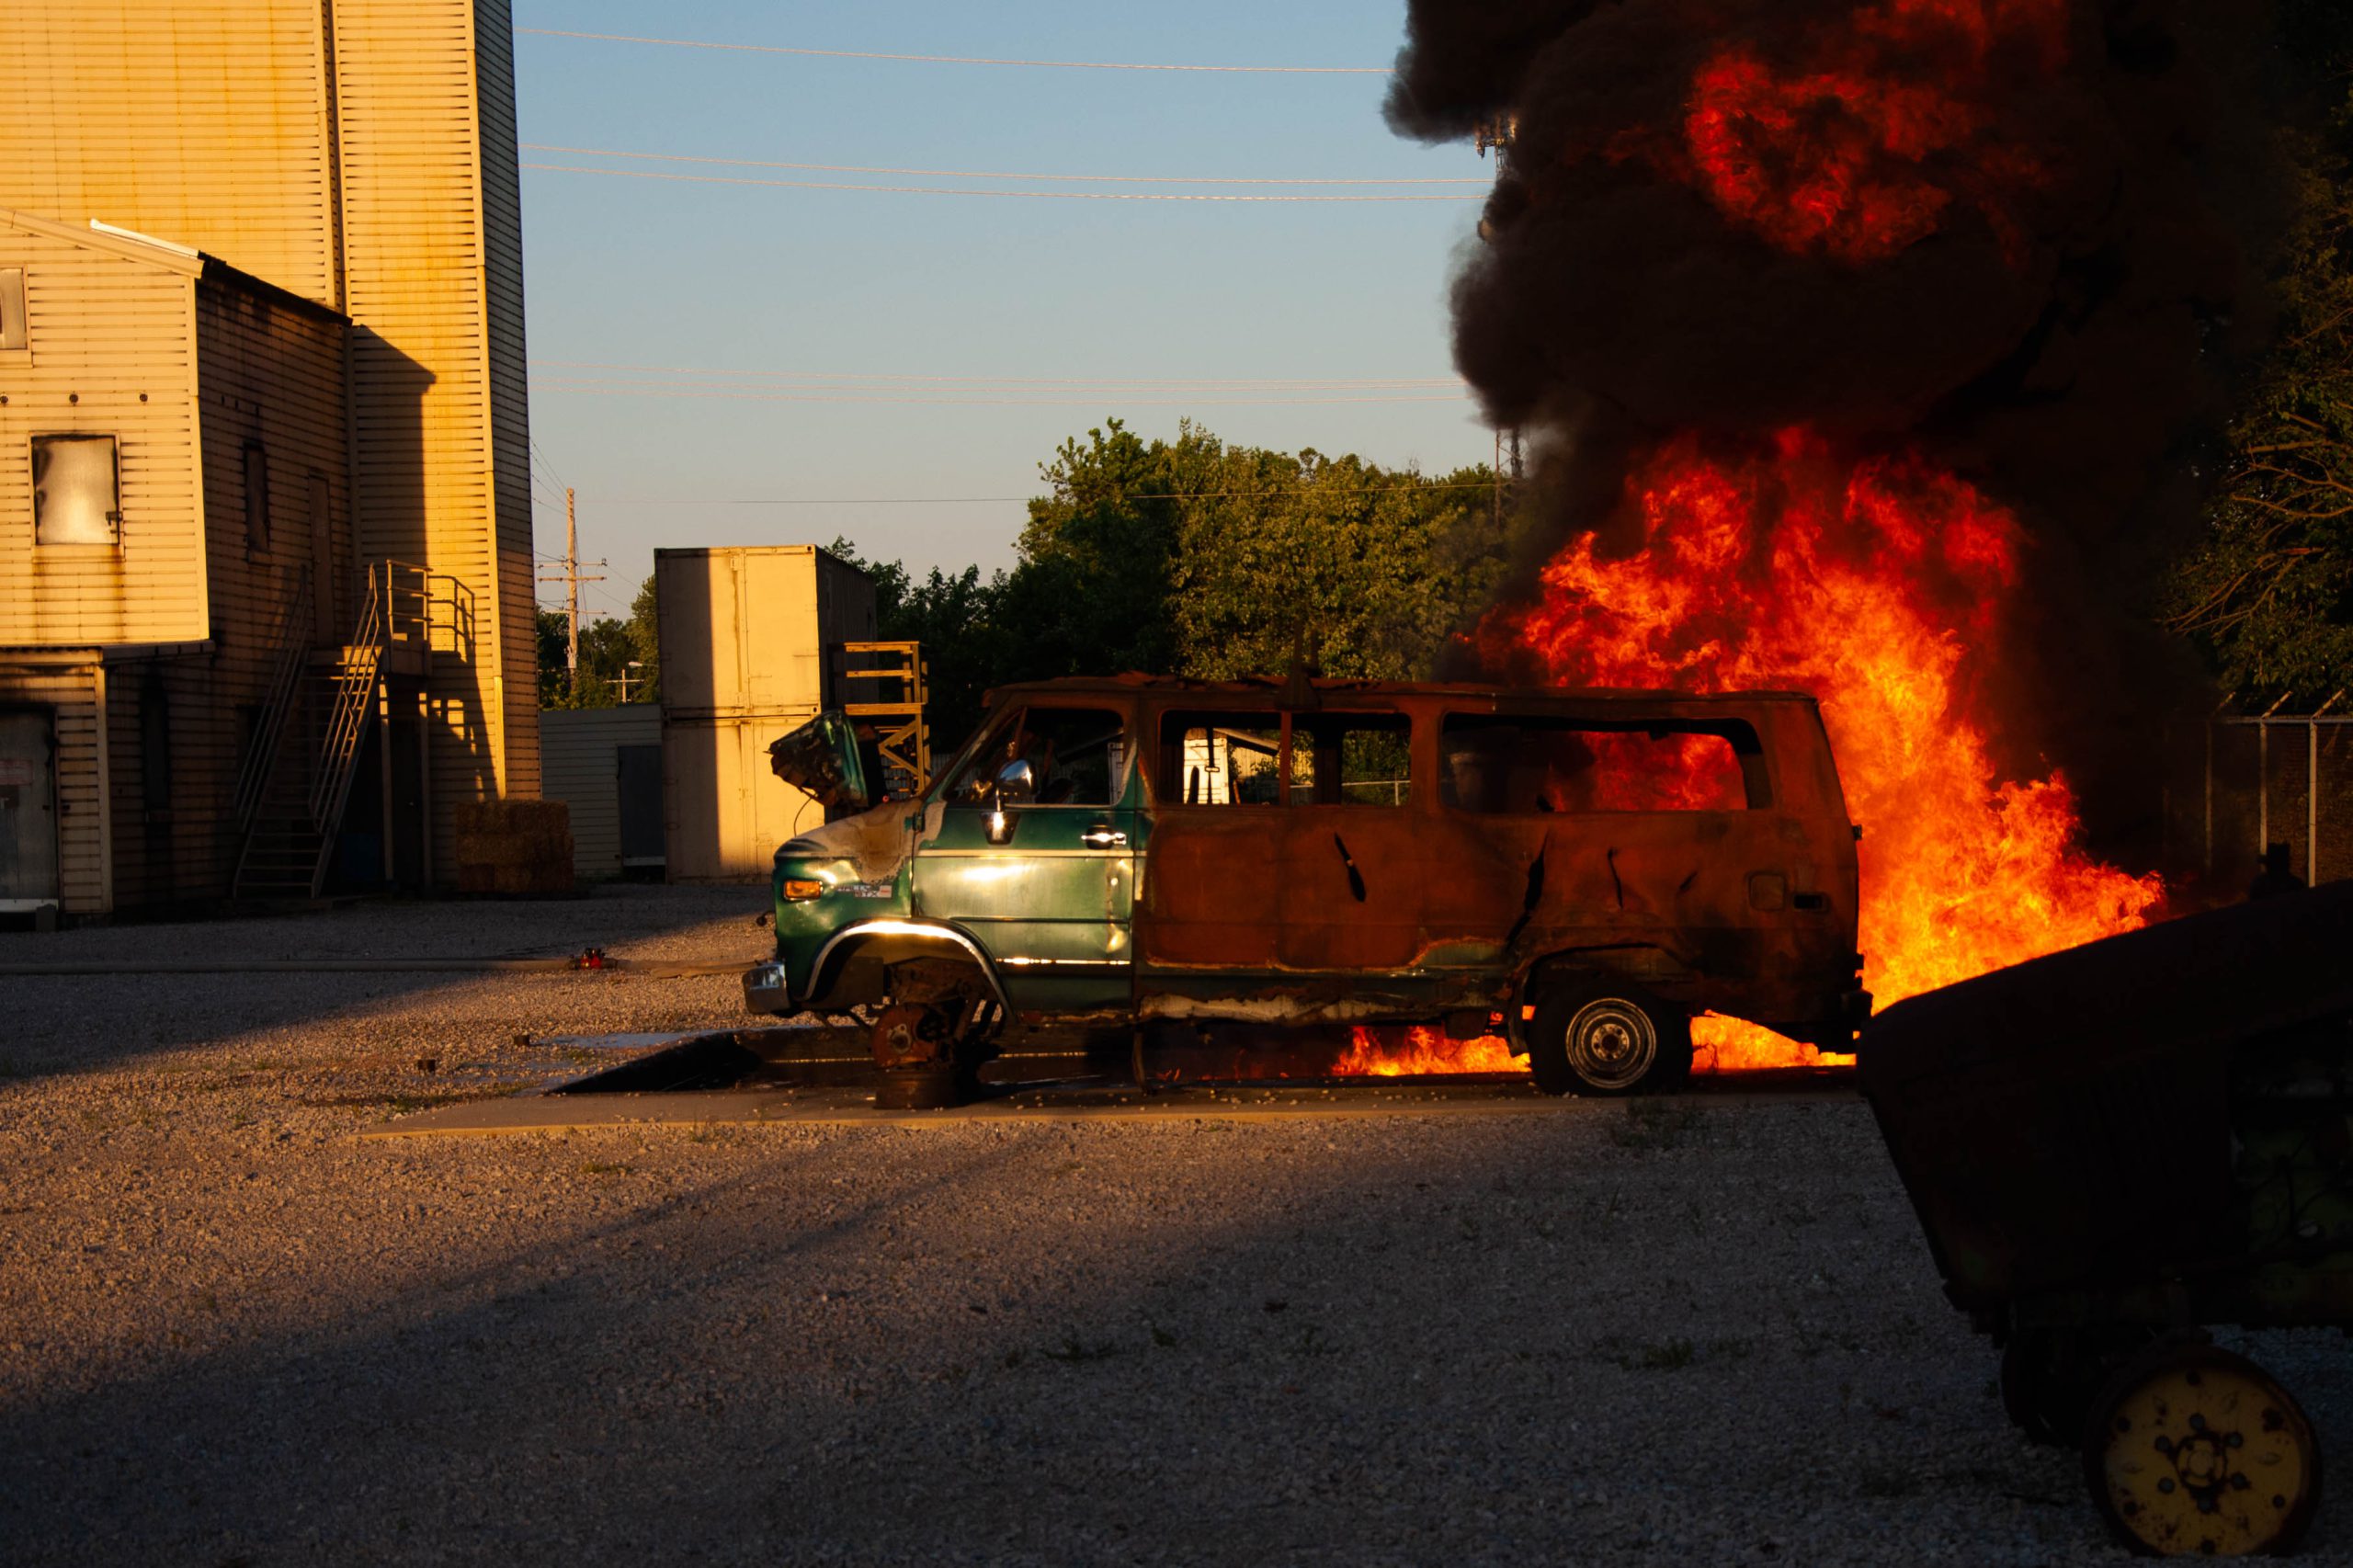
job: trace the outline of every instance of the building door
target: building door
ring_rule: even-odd
[[[53,716],[48,710],[0,710],[0,908],[57,903],[61,895],[55,792],[55,756]]]
[[[626,744],[616,747],[620,855],[623,867],[657,867],[665,863],[665,844],[662,747],[658,744]]]

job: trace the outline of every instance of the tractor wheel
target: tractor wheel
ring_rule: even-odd
[[[2120,1542],[2145,1555],[2285,1554],[2308,1528],[2320,1500],[2322,1458],[2311,1425],[2294,1400],[2256,1363],[2209,1344],[2166,1344],[2126,1364],[2099,1394],[2081,1443],[2086,1479],[2096,1506]]]

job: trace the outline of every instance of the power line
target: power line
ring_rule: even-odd
[[[1374,194],[1305,194],[1245,195],[1181,193],[988,189],[790,180],[525,162],[518,166],[534,171],[575,173],[649,180],[817,190],[1073,200],[1203,203],[1462,203],[1484,200],[1477,195]]]
[[[718,401],[863,405],[972,407],[1091,407],[1109,402],[1124,407],[1311,406],[1370,403],[1432,403],[1462,402],[1463,393],[1387,393],[1248,397],[1243,396],[1137,397],[1110,392],[1087,395],[1041,396],[972,395],[961,397],[813,391],[704,390],[657,385],[536,381],[534,392],[605,397],[639,397],[667,401]]]
[[[843,165],[626,151],[555,144],[520,143],[521,150],[646,161],[836,173],[975,179],[1020,180],[1115,184],[1164,184],[1265,186],[1490,186],[1488,176],[1302,177],[1141,176],[1021,172]]]
[[[758,506],[961,505],[1019,503],[1068,498],[1032,494],[1020,495],[859,497],[596,497],[604,506]],[[1353,487],[1360,494],[1490,492],[1493,481],[1451,483],[1427,482]],[[1114,498],[1122,501],[1222,499],[1230,498],[1263,499],[1275,493],[1266,490],[1224,490],[1212,492],[1124,493]]]
[[[559,493],[568,487],[561,473],[537,445],[536,437],[528,437],[529,454],[535,469],[543,471],[543,476]]]
[[[921,373],[732,369],[706,367],[540,358],[529,361],[533,369],[617,371],[648,375],[691,377],[715,382],[747,381],[793,381],[1036,388],[1107,389],[1300,390],[1451,387],[1467,385],[1460,376],[1341,378],[1146,378],[988,376]]]
[[[1188,74],[1392,75],[1392,67],[1247,65],[1129,62],[983,57],[838,50],[683,40],[520,27],[513,30],[521,35],[723,51],[804,57],[1076,70],[1106,70]]]

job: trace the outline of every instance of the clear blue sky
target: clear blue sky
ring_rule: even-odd
[[[1444,469],[1488,458],[1492,437],[1455,387],[1121,387],[1106,383],[1450,379],[1445,300],[1454,256],[1476,222],[1476,202],[1260,203],[1056,200],[764,187],[525,169],[526,260],[540,551],[562,552],[561,481],[578,490],[583,556],[612,562],[583,608],[623,606],[658,546],[856,540],[867,553],[922,566],[1008,565],[1024,511],[1014,498],[938,505],[776,506],[778,498],[1022,497],[1037,492],[1037,466],[1061,440],[1117,415],[1145,434],[1169,434],[1188,413],[1229,440]],[[1477,196],[1479,184],[1379,187],[1119,185],[869,175],[590,157],[528,144],[777,162],[1037,174],[1483,181],[1491,170],[1469,146],[1426,149],[1392,136],[1379,115],[1383,76],[1145,73],[853,60],[657,47],[527,35],[517,39],[523,161],[759,179],[1058,190]],[[1387,66],[1402,40],[1403,0],[1198,0],[1180,8],[1050,0],[658,6],[642,0],[518,0],[517,27],[834,50],[1152,62]],[[713,397],[592,393],[650,383]],[[1235,400],[1314,397],[1433,399],[1272,404]],[[1079,386],[1021,387],[1015,379],[1072,379]]]

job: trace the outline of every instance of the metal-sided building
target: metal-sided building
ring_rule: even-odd
[[[52,673],[12,677],[0,700],[46,711],[58,743],[60,864],[74,869],[69,911],[212,897],[228,891],[216,839],[242,829],[188,825],[217,807],[200,771],[278,722],[295,763],[259,754],[231,764],[230,801],[267,824],[276,806],[317,807],[324,784],[296,767],[314,738],[329,754],[358,749],[346,844],[320,849],[426,883],[448,881],[460,803],[540,792],[519,197],[509,8],[494,0],[14,0],[0,56],[0,208],[33,216],[0,230],[0,279],[22,278],[22,311],[1,327],[0,391],[20,417],[0,430],[0,529],[17,529],[0,584],[0,660]],[[40,542],[32,517],[33,437],[113,433],[124,494],[114,541]],[[353,688],[315,703],[318,735],[239,685],[278,645],[299,597],[324,665],[274,664],[278,679]],[[210,351],[191,334],[188,306],[85,307],[91,289],[156,292],[167,278],[203,310],[269,314],[241,349],[225,322]],[[109,684],[108,726],[131,725],[172,790],[132,780],[82,735],[97,722],[86,692]],[[216,536],[256,493],[267,550],[224,549]],[[311,582],[299,595],[288,575],[314,512],[344,553],[313,551]],[[163,701],[125,705],[116,667],[144,651],[142,690],[162,682]],[[365,701],[334,649],[381,643]],[[92,220],[137,232],[141,256],[106,252]],[[43,462],[94,472],[96,447],[50,444]],[[173,647],[221,672],[204,681],[151,659]],[[174,406],[187,430],[184,461],[159,423]],[[296,865],[307,851],[289,824],[274,852]],[[291,339],[332,334],[332,350]]]
[[[58,907],[74,914],[219,894],[235,866],[235,788],[252,727],[292,631],[342,623],[352,557],[344,392],[345,318],[197,252],[133,235],[71,227],[0,210],[0,907]]]
[[[813,545],[719,549],[667,549],[655,551],[662,680],[664,787],[667,876],[673,881],[746,881],[767,876],[776,848],[800,828],[824,820],[813,801],[773,774],[767,751],[771,743],[828,707],[841,704],[838,645],[873,638],[877,611],[872,582],[863,573]]]
[[[633,703],[608,708],[546,710],[540,716],[541,770],[545,798],[568,803],[576,875],[584,881],[660,873],[665,861],[662,776],[661,708],[653,703]]]

